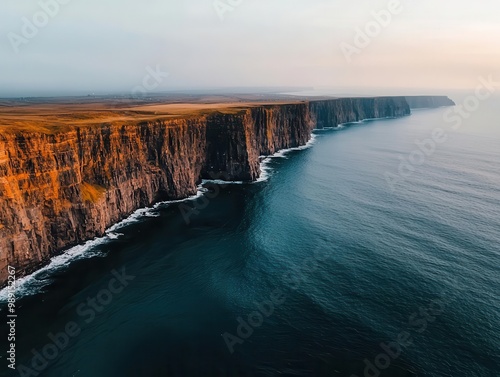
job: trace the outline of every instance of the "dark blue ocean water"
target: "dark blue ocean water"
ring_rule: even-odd
[[[18,300],[17,364],[40,369],[43,377],[230,376],[395,376],[500,377],[500,112],[498,99],[487,101],[456,129],[442,118],[447,109],[417,110],[411,117],[366,122],[318,132],[313,147],[269,161],[269,180],[254,184],[211,187],[186,223],[186,211],[194,202],[164,206],[113,232],[119,238],[89,247],[85,258],[40,272],[28,288],[43,287]],[[435,132],[442,143],[426,144],[428,155],[419,155],[415,141],[429,139]],[[402,168],[404,178],[398,174],[401,158],[418,162]],[[123,273],[132,276],[121,283],[115,277]],[[62,335],[69,322],[72,335]],[[2,356],[2,374],[7,363]]]

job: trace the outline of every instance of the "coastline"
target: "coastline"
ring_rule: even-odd
[[[77,128],[52,135],[23,132],[17,136],[0,133],[0,185],[3,225],[0,230],[0,249],[6,252],[0,272],[9,265],[15,266],[20,276],[36,274],[40,269],[52,264],[54,258],[74,253],[87,242],[102,242],[119,237],[114,231],[123,223],[154,207],[154,203],[173,203],[201,195],[199,185],[206,183],[237,184],[266,181],[269,175],[267,164],[272,158],[282,157],[290,151],[308,148],[314,143],[314,132],[334,124],[338,130],[350,123],[411,115],[411,110],[404,97],[374,97],[329,99],[297,103],[257,105],[235,111],[217,111],[214,105],[213,112],[188,118],[152,121],[133,124]],[[0,285],[5,284],[4,277],[0,275]],[[22,191],[27,184],[29,189],[27,194]],[[157,110],[165,105],[158,105],[151,108]],[[49,171],[51,182],[46,181]],[[54,160],[53,155],[62,155]]]
[[[130,224],[140,221],[145,217],[157,217],[157,210],[172,204],[187,202],[195,200],[201,197],[205,192],[202,188],[203,184],[207,183],[223,185],[240,184],[255,184],[266,182],[270,179],[272,169],[268,166],[271,161],[276,158],[287,158],[286,155],[291,152],[306,150],[313,147],[317,141],[317,137],[314,132],[321,131],[340,130],[351,124],[359,124],[367,122],[388,119],[396,119],[399,117],[367,118],[359,121],[340,124],[334,127],[327,127],[320,129],[314,129],[309,138],[306,144],[296,147],[282,149],[269,156],[260,156],[260,176],[254,181],[247,182],[241,181],[203,180],[199,186],[197,193],[189,197],[183,199],[159,202],[151,206],[144,207],[136,210],[126,218],[111,226],[105,231],[105,235],[101,237],[97,237],[86,242],[69,248],[52,257],[48,262],[40,264],[39,268],[32,272],[16,280],[16,294],[20,297],[24,297],[34,295],[51,282],[37,279],[37,276],[47,272],[55,272],[79,260],[100,256],[103,253],[91,251],[94,247],[117,239],[122,235],[118,231]],[[0,304],[7,302],[7,286],[0,287]]]
[[[286,158],[286,154],[293,151],[299,151],[311,148],[314,144],[316,140],[315,134],[311,134],[311,138],[305,145],[292,148],[283,149],[269,156],[262,156],[261,167],[261,174],[257,180],[251,182],[237,181],[205,180],[198,186],[198,190],[196,194],[186,198],[177,200],[159,202],[151,206],[138,209],[126,218],[108,228],[105,235],[101,237],[97,237],[82,244],[71,247],[57,255],[53,256],[49,261],[40,265],[38,269],[16,280],[16,293],[17,297],[24,297],[37,294],[44,287],[51,283],[36,279],[38,275],[48,272],[55,272],[79,260],[86,259],[102,255],[102,253],[92,251],[93,247],[118,239],[122,234],[117,231],[130,224],[135,223],[146,217],[157,217],[157,211],[161,208],[165,208],[172,204],[194,201],[202,196],[205,192],[202,187],[205,183],[224,185],[239,184],[255,184],[268,181],[270,177],[269,172],[272,169],[265,165],[275,158]],[[0,305],[7,302],[8,289],[7,285],[0,288]]]

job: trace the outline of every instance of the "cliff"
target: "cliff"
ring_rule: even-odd
[[[69,247],[103,234],[108,227],[124,218],[139,208],[164,200],[180,199],[194,194],[201,179],[215,177],[230,180],[252,181],[259,177],[259,156],[272,154],[281,149],[304,145],[309,139],[313,129],[366,119],[409,115],[410,109],[404,97],[382,97],[377,98],[340,99],[284,104],[251,106],[229,111],[218,111],[181,118],[139,121],[135,124],[98,124],[91,126],[72,125],[53,133],[25,130],[0,133],[0,284],[5,284],[7,265],[16,267],[18,277],[39,268],[54,255]]]
[[[310,102],[310,111],[314,122],[317,128],[331,127],[335,127],[341,124],[368,119],[395,117],[410,115],[410,108],[404,97],[378,97],[374,98],[343,98],[332,100],[327,100]]]
[[[455,102],[450,99],[449,97],[445,96],[407,96],[406,99],[411,109],[426,108],[433,108],[449,106],[456,106]]]
[[[7,265],[16,266],[20,274],[35,269],[60,250],[100,235],[111,225],[137,209],[166,198],[182,198],[196,193],[196,187],[205,158],[205,124],[203,119],[173,121],[169,123],[152,123],[118,127],[109,126],[78,128],[67,132],[50,135],[35,133],[8,134],[0,135],[0,271],[4,274]],[[6,277],[1,274],[0,282]]]

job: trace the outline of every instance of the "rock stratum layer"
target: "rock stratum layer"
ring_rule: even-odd
[[[331,127],[368,118],[401,117],[410,114],[410,108],[404,97],[377,98],[337,99],[287,104],[253,106],[228,112],[213,111],[209,113],[176,119],[145,121],[122,125],[106,124],[82,127],[74,125],[63,131],[52,133],[21,131],[0,133],[0,284],[5,285],[8,264],[16,268],[18,277],[33,271],[49,261],[51,257],[74,245],[105,234],[106,229],[138,209],[160,201],[185,198],[196,193],[198,184],[205,178],[223,177],[228,180],[254,181],[261,173],[259,156],[272,154],[281,149],[296,147],[307,143],[314,128]]]

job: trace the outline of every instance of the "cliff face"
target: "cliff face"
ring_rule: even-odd
[[[456,106],[455,102],[446,96],[407,96],[406,99],[411,109],[426,108],[434,108],[446,106]]]
[[[168,124],[162,123],[140,124],[136,126],[112,127],[86,127],[54,135],[32,133],[16,135],[0,135],[0,269],[0,282],[4,282],[6,265],[16,266],[19,273],[32,271],[58,251],[104,233],[105,229],[137,209],[166,198],[182,198],[196,193],[196,186],[205,158],[204,152],[206,143],[204,119],[193,121],[174,121]]]
[[[384,118],[391,117],[398,117],[410,115],[410,108],[404,97],[378,97],[376,98],[344,98],[333,100],[315,101],[310,103],[310,110],[313,121],[317,126],[317,128],[334,127],[344,123],[354,122],[366,119]]]
[[[243,181],[254,181],[260,176],[260,156],[273,154],[279,150],[304,145],[310,138],[314,125],[311,121],[307,103],[285,105],[273,105],[251,108],[237,115],[221,114],[210,116],[207,123],[207,150],[206,167],[203,172],[203,178],[210,178],[222,172],[225,179]]]
[[[306,144],[313,129],[370,118],[403,116],[411,113],[404,97],[389,98],[341,99],[283,105],[268,105],[248,108],[230,113],[215,113],[191,118],[141,123],[136,125],[75,127],[68,131],[52,134],[34,132],[0,133],[0,284],[5,284],[7,265],[16,267],[18,276],[38,268],[61,250],[103,234],[107,228],[136,210],[158,201],[183,198],[195,193],[202,178],[252,181],[259,177],[259,156],[272,154],[281,149],[295,147]]]

